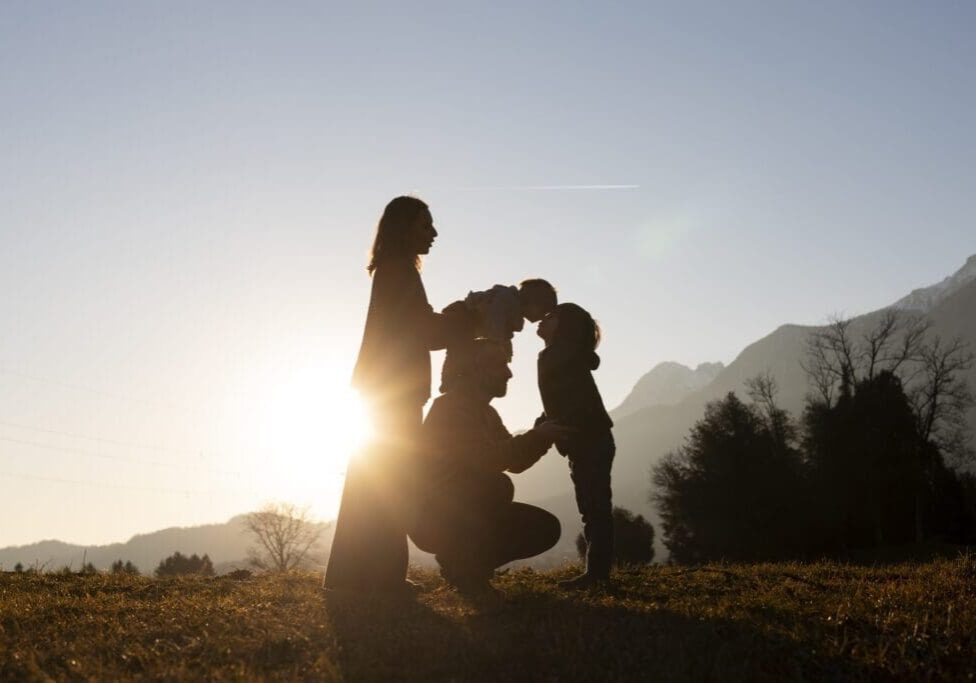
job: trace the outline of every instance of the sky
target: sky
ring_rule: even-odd
[[[605,330],[597,381],[608,405],[618,405],[640,376],[660,361],[729,363],[747,345],[785,323],[818,324],[834,313],[854,315],[882,307],[957,270],[976,249],[976,129],[971,125],[976,97],[976,11],[970,3],[846,2],[514,3],[13,2],[0,7],[0,522],[0,547],[51,538],[85,544],[113,542],[161,527],[220,521],[278,498],[309,504],[324,519],[333,513],[360,417],[348,384],[370,295],[365,261],[377,219],[390,197],[411,192],[429,203],[440,235],[423,267],[428,297],[438,309],[474,290],[541,275],[594,314]],[[534,364],[541,344],[530,327],[516,339],[510,395],[495,403],[510,429],[525,427],[539,411]]]

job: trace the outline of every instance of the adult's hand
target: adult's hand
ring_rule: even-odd
[[[562,425],[555,421],[551,420],[546,420],[534,427],[534,431],[545,438],[551,443],[571,437],[576,431],[575,429]]]

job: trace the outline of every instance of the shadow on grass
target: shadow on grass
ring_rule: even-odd
[[[458,623],[421,602],[387,600],[340,593],[330,593],[326,598],[326,610],[338,648],[338,665],[344,679],[352,681],[437,680],[451,680],[466,672],[472,650],[470,642]]]
[[[847,681],[885,678],[885,672],[872,670],[845,659],[823,656],[806,644],[783,637],[772,637],[756,624],[717,618],[693,618],[665,609],[641,609],[594,598],[565,597],[542,592],[520,592],[491,607],[474,608],[453,594],[442,590],[422,596],[420,602],[398,605],[329,597],[326,605],[339,648],[339,667],[347,680],[399,680],[666,681],[823,680]]]

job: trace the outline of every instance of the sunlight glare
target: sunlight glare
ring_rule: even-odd
[[[314,511],[325,516],[334,515],[349,458],[368,440],[370,432],[368,414],[359,396],[349,385],[348,374],[336,372],[326,367],[312,367],[293,371],[270,388],[260,432],[261,448],[274,459],[274,486],[277,496],[284,499],[311,504]]]

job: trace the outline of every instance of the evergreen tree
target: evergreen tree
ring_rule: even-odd
[[[771,401],[766,405],[746,405],[731,391],[723,400],[708,404],[705,415],[693,428],[685,445],[668,455],[652,472],[657,491],[653,497],[661,513],[665,542],[674,560],[681,562],[770,559],[795,556],[803,546],[801,514],[805,507],[801,456],[795,445],[795,431],[786,415]]]
[[[835,405],[828,407],[818,403],[807,410],[806,450],[815,484],[816,498],[823,507],[818,518],[823,519],[827,545],[836,548],[862,547],[909,540],[912,532],[912,479],[921,444],[917,437],[909,405],[897,377],[886,371],[873,378],[863,380],[852,387],[845,384]]]
[[[112,574],[124,574],[135,575],[140,573],[137,567],[130,561],[123,561],[119,559],[113,563],[110,570]]]
[[[158,577],[193,575],[212,576],[214,572],[212,562],[206,554],[201,557],[195,554],[187,558],[178,551],[164,559],[156,569],[154,574]]]

